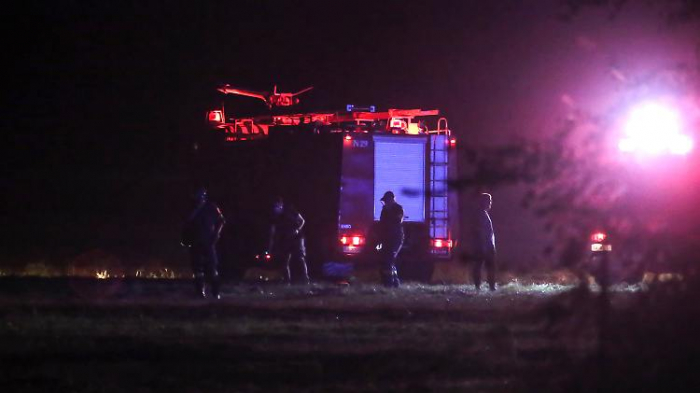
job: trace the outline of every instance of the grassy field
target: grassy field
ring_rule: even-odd
[[[2,362],[0,381],[3,392],[225,392],[248,391],[494,391],[567,391],[580,368],[597,354],[596,294],[576,289],[571,285],[511,282],[494,293],[474,291],[470,285],[408,285],[394,290],[372,285],[339,286],[319,283],[308,287],[245,284],[224,286],[222,301],[193,299],[189,280],[134,280],[0,278],[0,358]],[[623,309],[641,293],[637,287],[620,287],[613,293],[613,309]]]

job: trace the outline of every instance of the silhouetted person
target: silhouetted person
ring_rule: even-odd
[[[216,250],[216,244],[220,237],[221,232],[225,223],[225,219],[219,207],[208,199],[206,188],[200,188],[194,193],[195,207],[188,217],[184,225],[182,245],[190,247],[191,264],[193,271],[196,290],[198,295],[206,297],[205,281],[209,282],[212,296],[216,299],[220,299],[220,285],[218,269],[219,262]]]
[[[487,272],[487,280],[492,291],[496,289],[495,274],[496,267],[495,264],[496,251],[495,244],[495,236],[492,222],[488,212],[492,206],[492,198],[490,194],[486,193],[481,193],[478,199],[478,208],[475,213],[474,234],[475,257],[473,263],[473,277],[475,288],[479,291],[481,282],[481,271],[482,265],[485,265]]]
[[[273,258],[278,258],[284,263],[285,271],[285,279],[288,284],[294,283],[309,284],[308,268],[306,262],[306,257],[305,240],[302,232],[305,222],[304,218],[290,204],[285,202],[280,196],[274,201],[270,230],[270,234],[268,251],[272,254]]]
[[[378,240],[381,245],[380,253],[381,257],[381,271],[382,282],[385,286],[394,287],[398,287],[400,283],[396,266],[396,260],[404,240],[404,233],[402,224],[404,217],[404,211],[401,205],[396,202],[394,193],[388,190],[380,200],[384,205],[381,212],[378,231]]]

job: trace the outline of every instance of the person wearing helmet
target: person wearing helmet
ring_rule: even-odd
[[[219,262],[216,250],[216,246],[226,221],[219,207],[209,200],[206,188],[200,188],[192,195],[196,205],[184,224],[182,244],[190,249],[191,264],[193,269],[196,292],[201,297],[207,297],[206,282],[208,280],[212,297],[220,300],[220,283],[218,269]]]
[[[305,224],[305,221],[301,214],[295,210],[293,206],[286,202],[281,197],[277,197],[273,204],[269,240],[268,252],[275,258],[282,262],[285,269],[285,279],[287,284],[298,283],[306,285],[310,282],[306,260],[306,256],[305,241],[302,230]]]
[[[396,266],[396,260],[404,240],[403,222],[404,216],[404,211],[402,206],[396,202],[394,193],[387,190],[380,200],[383,204],[379,222],[379,235],[381,262],[381,272],[382,282],[385,286],[392,287],[398,287],[400,283]]]

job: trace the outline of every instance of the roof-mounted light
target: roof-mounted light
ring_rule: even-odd
[[[376,106],[372,105],[365,107],[359,107],[353,104],[347,104],[346,107],[346,111],[349,112],[369,112],[373,113],[376,112]]]
[[[221,123],[224,122],[224,115],[222,110],[216,110],[212,111],[209,111],[207,117],[209,122]]]

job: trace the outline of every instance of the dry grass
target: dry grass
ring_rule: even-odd
[[[433,285],[409,284],[395,290],[372,285],[339,286],[328,284],[289,287],[269,284],[225,286],[221,302],[193,299],[190,281],[168,280],[0,279],[0,358],[5,366],[0,381],[7,391],[192,392],[265,391],[565,391],[578,379],[577,366],[586,363],[597,352],[596,295],[559,282],[542,282],[539,277],[514,278],[503,284],[497,292],[476,292],[471,285]],[[614,293],[613,308],[621,313],[643,293],[632,287],[620,287]]]

